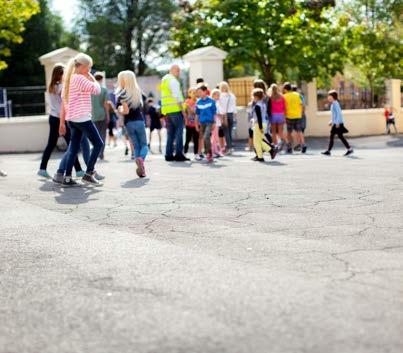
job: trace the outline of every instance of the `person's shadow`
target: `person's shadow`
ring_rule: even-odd
[[[138,178],[131,180],[127,181],[120,186],[123,188],[140,188],[146,185],[150,180],[149,178]]]
[[[83,185],[75,187],[64,187],[58,184],[56,184],[50,181],[46,181],[40,188],[41,191],[50,192],[55,192],[59,194],[55,196],[55,201],[60,204],[72,205],[83,204],[89,202],[89,197],[98,193],[102,191],[99,188],[91,186]]]

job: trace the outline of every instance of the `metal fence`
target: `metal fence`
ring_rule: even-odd
[[[230,79],[228,80],[230,87],[231,90],[236,97],[237,99],[237,105],[240,106],[247,106],[248,104],[251,100],[251,93],[253,89],[253,84],[254,78],[247,77],[245,78],[238,78]]]
[[[354,87],[347,89],[341,89],[337,90],[339,96],[339,100],[341,105],[343,109],[364,109],[381,108],[385,105],[387,101],[386,94],[386,88],[384,87],[376,91],[378,92],[374,94],[373,98],[370,90],[365,88],[358,88]],[[317,93],[318,107],[318,111],[324,111],[329,109],[329,104],[327,100],[328,90],[322,89],[318,89]]]
[[[45,114],[45,96],[46,86],[25,86],[23,87],[6,87],[8,100],[12,100],[11,101],[13,116],[22,116],[41,115]]]

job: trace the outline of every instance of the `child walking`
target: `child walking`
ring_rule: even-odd
[[[188,153],[189,147],[189,142],[193,141],[194,150],[194,154],[197,159],[199,144],[199,134],[196,128],[196,108],[197,96],[195,87],[188,90],[188,97],[185,101],[185,114],[186,138],[185,142],[184,151],[185,154]]]
[[[272,134],[273,142],[276,146],[279,146],[279,150],[281,150],[285,143],[284,131],[285,115],[285,100],[283,96],[280,92],[278,87],[276,84],[272,84],[270,88],[271,92],[271,96],[269,102],[271,113],[270,117],[271,121],[271,130]]]
[[[117,108],[119,113],[123,115],[125,128],[134,146],[135,159],[137,167],[136,172],[139,177],[142,178],[146,176],[144,162],[148,152],[148,146],[147,141],[143,98],[134,73],[129,70],[120,72],[118,75],[117,100]]]
[[[393,125],[396,136],[398,133],[395,121],[394,110],[394,109],[392,106],[386,105],[384,110],[384,114],[386,121],[386,133],[389,134],[390,134],[390,125]]]
[[[91,57],[85,54],[81,53],[69,61],[67,68],[62,95],[66,115],[61,115],[59,133],[63,136],[66,132],[66,125],[64,120],[66,120],[71,130],[71,139],[69,147],[66,153],[66,169],[64,178],[62,184],[64,186],[77,186],[78,184],[71,176],[73,165],[79,151],[83,135],[86,135],[92,144],[93,148],[88,161],[86,172],[82,179],[82,182],[96,186],[100,186],[104,185],[95,177],[95,164],[104,144],[97,129],[91,119],[92,106],[91,105],[91,94],[100,94],[101,90],[100,86],[90,72],[93,63]]]
[[[252,113],[253,121],[254,119],[253,138],[253,143],[255,150],[256,154],[255,161],[264,162],[263,152],[267,152],[270,153],[272,159],[274,159],[276,155],[276,148],[267,141],[266,142],[264,132],[267,128],[268,119],[267,112],[267,104],[263,101],[264,95],[264,91],[260,88],[255,88],[252,93],[254,102]]]
[[[211,135],[214,128],[214,118],[217,112],[216,105],[214,100],[208,96],[208,89],[205,85],[198,88],[198,93],[200,97],[197,102],[196,107],[196,128],[199,132],[200,129],[200,134],[203,138],[206,155],[207,162],[211,163],[215,160],[213,160],[211,144]]]
[[[219,131],[222,127],[222,119],[223,115],[219,114],[220,110],[220,90],[216,89],[214,89],[211,93],[211,97],[212,97],[216,104],[216,109],[217,113],[215,115],[214,119],[215,123],[213,128],[211,141],[212,147],[212,151],[214,158],[218,158],[223,156],[222,149],[220,144],[220,140]]]
[[[48,95],[50,108],[49,123],[49,135],[47,144],[42,156],[40,167],[37,174],[42,177],[47,178],[51,177],[47,171],[48,162],[53,151],[57,144],[59,136],[60,115],[62,108],[62,85],[64,70],[65,69],[64,65],[56,64],[52,72],[51,81],[48,88]],[[77,157],[74,162],[74,166],[78,177],[85,176]],[[68,126],[66,126],[66,131],[64,137],[67,147],[70,142],[70,130]]]
[[[321,153],[324,155],[330,156],[334,143],[334,138],[336,134],[347,149],[345,156],[347,156],[353,153],[353,150],[347,141],[344,137],[343,134],[348,132],[344,125],[343,117],[340,105],[338,99],[338,95],[335,90],[331,90],[328,94],[328,100],[331,105],[331,109],[332,119],[330,123],[329,121],[329,126],[331,126],[329,145],[327,150]]]

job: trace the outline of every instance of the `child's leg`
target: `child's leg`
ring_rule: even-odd
[[[67,176],[71,176],[72,172],[73,165],[78,153],[80,148],[80,144],[82,137],[83,134],[81,130],[73,123],[71,123],[71,139],[68,150],[66,151],[65,168],[65,175]]]
[[[332,150],[334,143],[334,138],[335,134],[331,132],[329,140],[328,151],[330,152]]]
[[[345,138],[344,139],[343,133],[338,133],[338,136],[341,141],[347,149],[350,149],[351,147]]]
[[[277,124],[273,123],[271,125],[271,130],[273,142],[276,146],[278,144],[277,131]]]
[[[197,132],[196,128],[192,128],[193,132],[192,135],[194,147],[194,154],[196,155],[198,153],[199,145],[199,132]]]
[[[104,143],[96,127],[92,121],[88,121],[80,124],[84,124],[82,126],[83,130],[93,146],[87,167],[87,169],[86,173],[89,174],[93,172],[94,172],[95,165],[98,157],[103,149]]]
[[[138,142],[139,147],[139,151],[138,153],[140,157],[144,161],[147,155],[148,151],[147,141],[146,130],[144,123],[141,121],[136,121],[136,135]]]
[[[185,139],[184,152],[185,154],[188,153],[189,144],[192,138],[192,129],[190,127],[186,126],[186,135]]]
[[[253,130],[253,145],[255,149],[256,154],[259,159],[263,158],[263,152],[262,147],[263,135],[259,128],[259,124],[255,124]]]
[[[212,151],[211,140],[211,134],[212,128],[211,124],[206,124],[204,128],[204,144],[206,152],[207,155],[211,155]]]

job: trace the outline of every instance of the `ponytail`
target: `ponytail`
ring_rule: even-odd
[[[67,66],[66,71],[64,77],[64,91],[63,98],[66,103],[68,103],[69,97],[70,88],[70,84],[71,78],[76,68],[77,68],[83,65],[90,66],[92,66],[93,62],[91,57],[83,53],[80,53],[70,60]]]

